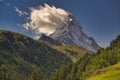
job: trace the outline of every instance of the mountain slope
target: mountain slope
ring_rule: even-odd
[[[120,63],[109,67],[98,70],[92,75],[89,77],[90,78],[86,80],[119,80],[120,78],[119,74],[120,76]]]
[[[61,52],[69,57],[70,57],[73,62],[77,62],[80,58],[86,54],[87,54],[90,53],[88,54],[92,53],[92,52],[84,48],[83,48],[76,46],[68,46],[62,45],[64,46],[60,45],[62,46],[52,46],[53,48]]]
[[[40,42],[45,43],[45,44],[50,46],[57,45],[62,45],[62,43],[58,42],[60,41],[55,40],[50,37],[43,34],[42,35],[38,40]]]
[[[47,45],[48,45],[57,50],[60,52],[61,52],[69,57],[73,62],[77,62],[81,57],[88,53],[92,53],[92,51],[90,51],[84,48],[78,47],[80,46],[70,45],[65,45],[61,43],[57,40],[55,40],[50,37],[43,34],[38,41],[46,44]]]
[[[48,75],[49,74],[54,71],[55,71],[55,69],[59,68],[60,65],[65,64],[71,63],[71,60],[66,56],[60,52],[59,52],[52,48],[44,44],[30,38],[24,35],[17,33],[8,31],[0,30],[0,66],[4,65],[9,66],[10,69],[16,71],[18,73],[22,74],[23,76],[27,75],[31,72],[34,67],[38,67],[42,69],[43,72],[44,70],[44,73]]]
[[[112,41],[110,46],[106,48],[107,49],[102,48],[97,51],[97,53],[93,54],[86,54],[82,57],[79,59],[77,63],[70,64],[68,65],[63,65],[55,72],[57,73],[52,74],[54,75],[50,77],[50,80],[84,80],[88,79],[91,75],[92,74],[96,71],[104,68],[107,67],[120,63],[120,34],[116,39]],[[117,71],[120,69],[118,68],[117,68],[118,70],[113,71],[115,73],[110,72],[110,75],[108,71],[107,73],[106,71],[105,76],[107,75],[108,77],[106,78],[110,79],[112,75],[113,78],[114,76],[117,77],[114,80],[117,78],[119,78],[119,71]],[[95,79],[99,80],[99,76],[98,76],[96,77],[95,78]],[[103,77],[104,73],[103,75],[100,76]],[[93,77],[94,78],[94,74]]]
[[[88,50],[97,51],[100,47],[95,41],[94,39],[87,36],[82,30],[82,28],[78,21],[70,14],[69,15],[70,20],[68,22],[67,21],[65,25],[60,28],[57,28],[55,32],[49,36],[51,37],[56,40],[57,40],[66,45],[74,45],[88,49]]]

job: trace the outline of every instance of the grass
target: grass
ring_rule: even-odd
[[[53,48],[63,53],[69,57],[70,57],[73,62],[77,62],[78,59],[82,56],[87,53],[92,53],[92,52],[83,48],[76,46],[52,46]]]
[[[117,64],[113,66],[108,67],[103,69],[101,69],[97,71],[93,74],[92,73],[92,77],[91,75],[87,80],[120,80],[120,63],[118,64]]]

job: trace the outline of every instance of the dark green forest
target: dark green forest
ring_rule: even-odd
[[[120,35],[118,35],[116,39],[112,41],[111,42],[110,46],[105,49],[103,48],[99,49],[96,53],[87,52],[75,62],[73,63],[71,59],[64,53],[58,51],[49,46],[45,45],[45,44],[32,39],[24,35],[17,33],[8,31],[0,30],[0,80],[85,80],[93,73],[99,69],[101,69],[115,64],[120,63]]]
[[[47,76],[51,74],[51,73],[56,71],[62,64],[65,64],[72,63],[71,59],[67,57],[67,56],[48,46],[43,43],[41,43],[28,37],[24,35],[19,34],[17,33],[8,31],[0,30],[0,75],[0,80],[29,80],[28,77],[35,76],[31,75],[34,74],[34,75],[42,72]]]

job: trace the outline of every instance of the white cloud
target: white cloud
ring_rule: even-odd
[[[52,7],[46,4],[43,6],[41,6],[37,8],[30,8],[31,12],[29,17],[28,22],[27,22],[23,25],[26,29],[30,29],[34,31],[36,34],[37,35],[43,33],[47,35],[49,35],[56,31],[57,28],[62,28],[65,24],[66,26],[67,21],[69,21],[69,16],[68,12],[60,8],[57,8],[53,6]],[[20,11],[19,13],[21,13]]]
[[[15,11],[19,13],[19,16],[28,15],[28,13],[24,11],[22,11],[17,7],[15,7]]]

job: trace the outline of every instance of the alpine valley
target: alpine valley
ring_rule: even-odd
[[[30,11],[32,12],[28,13],[24,11],[20,11],[19,8],[15,7],[16,12],[19,13],[19,16],[28,16],[26,21],[29,21],[24,24],[24,28],[29,29],[34,32],[35,36],[34,37],[38,36],[37,37],[37,39],[31,38],[25,35],[25,33],[22,34],[18,33],[19,31],[14,32],[5,30],[0,30],[0,80],[120,80],[120,35],[118,35],[116,39],[112,40],[109,46],[105,48],[103,48],[98,44],[94,38],[90,37],[84,32],[83,32],[81,24],[80,24],[72,14],[60,8],[57,8],[53,6],[52,7],[46,4],[45,5],[45,6],[38,8],[28,8],[32,10]],[[7,7],[12,5],[7,3]],[[4,1],[6,0],[0,0],[0,2]],[[21,21],[19,22],[23,22],[25,21]],[[7,20],[9,20],[8,17]],[[31,0],[30,3],[32,2]]]
[[[61,45],[62,44],[57,45],[49,46],[39,41],[33,40],[33,39],[21,34],[14,32],[2,30],[0,30],[0,80],[87,80],[94,80],[99,77],[97,76],[99,75],[101,76],[100,80],[109,80],[111,77],[112,79],[117,78],[114,80],[119,80],[119,76],[120,72],[119,70],[120,54],[120,35],[114,40],[112,41],[110,46],[105,49],[103,48],[100,49],[95,53],[84,48],[79,47],[74,45],[73,46]],[[110,69],[111,70],[113,71],[112,75],[109,74]],[[105,77],[103,76],[107,76],[107,78]],[[117,72],[116,70],[117,68]]]

